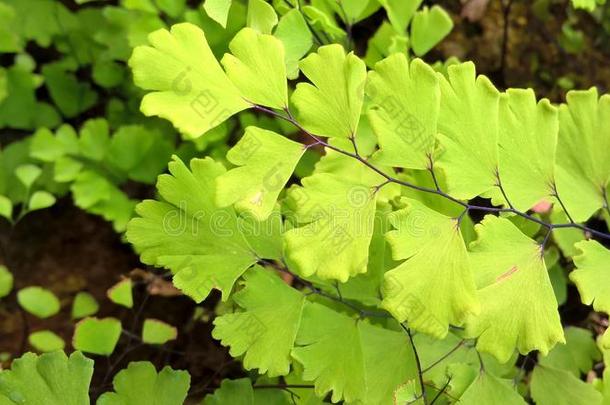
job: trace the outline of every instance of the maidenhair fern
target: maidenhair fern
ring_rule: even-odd
[[[145,201],[137,207],[138,218],[131,220],[126,233],[145,263],[171,269],[176,286],[197,301],[205,299],[213,288],[221,290],[224,300],[232,299],[240,309],[216,318],[214,335],[250,368],[272,377],[300,374],[303,380],[313,383],[316,395],[352,404],[386,404],[403,397],[407,403],[433,403],[440,397],[447,402],[525,404],[509,380],[517,353],[528,356],[536,351],[542,356],[532,379],[531,396],[541,405],[554,403],[556,384],[584,385],[578,404],[601,402],[599,393],[547,360],[566,342],[544,256],[549,239],[567,230],[584,231],[593,239],[608,240],[610,236],[583,224],[602,209],[608,210],[609,140],[610,104],[594,90],[570,92],[565,105],[555,106],[545,99],[538,101],[531,90],[511,89],[500,93],[486,77],[476,75],[473,63],[454,64],[441,74],[421,60],[394,54],[378,62],[369,72],[361,59],[338,44],[320,47],[298,63],[302,75],[294,91],[288,91],[287,74],[291,62],[280,39],[248,27],[238,33],[220,64],[209,49],[204,32],[191,24],[181,24],[150,34],[150,46],[137,47],[130,62],[137,84],[150,91],[141,103],[144,114],[161,116],[192,137],[206,132],[241,110],[250,109],[285,121],[309,138],[305,145],[276,132],[250,126],[228,155],[229,168],[209,158],[185,163],[175,157],[168,174],[159,177],[158,190],[162,201]],[[608,313],[605,275],[609,250],[594,240],[577,242],[576,270],[571,275],[586,303]],[[294,185],[290,179],[304,151],[314,147],[327,151],[311,174]],[[532,213],[530,209],[542,200],[553,205],[553,215]],[[292,284],[285,283],[277,274],[291,274]],[[473,203],[487,197],[493,204]],[[445,352],[436,348],[451,340]],[[482,218],[472,229],[472,218]]]

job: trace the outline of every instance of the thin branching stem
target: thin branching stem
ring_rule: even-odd
[[[414,343],[413,337],[410,328],[401,323],[401,326],[407,335],[414,354],[418,376],[419,384],[420,384],[421,396],[424,405],[428,405],[425,388],[425,383],[423,378],[423,374],[422,370],[421,363],[417,349]]]
[[[286,265],[263,259],[259,259],[259,264],[268,266],[278,271],[289,275],[302,284],[312,293],[339,303],[359,314],[359,318],[391,318],[390,314],[385,312],[373,311],[363,309],[342,297],[339,292],[338,285],[334,285],[339,295],[334,295],[323,290],[317,287],[311,282],[302,278],[290,271]]]
[[[461,206],[468,211],[477,211],[493,213],[511,213],[551,230],[566,228],[571,228],[578,229],[600,238],[610,240],[610,234],[596,230],[581,224],[574,222],[565,207],[562,201],[559,197],[555,186],[553,194],[570,220],[569,223],[554,224],[547,222],[525,212],[520,211],[510,206],[507,199],[508,207],[493,207],[481,206],[465,202],[450,195],[440,189],[436,189],[417,185],[391,176],[369,162],[366,157],[339,148],[326,142],[319,136],[312,133],[302,126],[294,117],[288,108],[284,108],[285,114],[280,113],[272,109],[259,105],[253,104],[254,109],[268,114],[289,122],[316,142],[328,149],[357,160],[367,167],[387,180],[387,182],[401,185],[422,192],[438,195],[451,201]],[[501,188],[504,195],[503,188]]]
[[[460,348],[463,346],[466,341],[467,340],[461,340],[455,347],[450,350],[445,354],[428,366],[426,368],[422,369],[422,373],[426,373],[427,372],[434,367],[450,356]]]

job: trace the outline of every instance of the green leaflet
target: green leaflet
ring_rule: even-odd
[[[313,44],[312,34],[301,12],[297,9],[293,9],[282,16],[273,35],[280,40],[284,44],[286,71],[289,79],[297,79],[299,71],[299,62],[304,55],[310,50]]]
[[[538,365],[534,369],[531,381],[531,395],[537,405],[601,405],[602,401],[602,395],[590,384],[586,383],[567,371]]]
[[[252,271],[245,274],[245,288],[234,295],[233,300],[245,311],[227,314],[216,318],[214,322],[215,327],[213,333],[214,338],[219,339],[223,345],[231,347],[230,354],[235,357],[245,354],[243,364],[246,369],[258,368],[260,374],[266,374],[272,377],[280,375],[287,375],[290,369],[290,355],[301,320],[302,313],[305,303],[305,296],[301,293],[287,285],[283,280],[266,270],[256,266]]]
[[[323,279],[334,279],[344,282],[351,276],[366,272],[368,257],[368,247],[373,233],[376,195],[371,187],[358,183],[353,183],[348,180],[332,174],[319,173],[302,180],[303,187],[293,187],[288,194],[289,204],[294,205],[295,220],[301,226],[287,231],[284,235],[284,243],[287,259],[301,275],[307,277],[314,274]]]
[[[116,284],[107,291],[107,296],[113,303],[129,308],[133,308],[133,303],[132,282],[130,278],[125,278]]]
[[[183,405],[190,385],[190,377],[187,371],[177,371],[165,366],[157,375],[154,365],[148,362],[131,362],[128,367],[120,372],[114,377],[113,384],[115,392],[104,393],[97,401],[97,405]]]
[[[406,54],[408,51],[408,39],[405,33],[398,31],[389,23],[384,21],[369,41],[366,54],[364,60],[368,67],[374,67],[374,64],[386,57],[396,53],[401,54]]]
[[[496,183],[496,171],[498,167],[498,106],[500,94],[486,76],[476,76],[474,64],[468,62],[448,67],[448,78],[437,72],[441,90],[441,102],[438,122],[439,138],[442,148],[438,163],[447,177],[448,193],[457,198],[469,199],[482,194],[493,188]]]
[[[499,176],[504,190],[513,206],[520,211],[526,211],[544,198],[548,199],[553,192],[555,177],[555,153],[558,129],[558,113],[556,108],[552,106],[548,100],[544,99],[537,103],[533,90],[509,89],[506,94],[501,95],[499,106],[499,117],[501,124],[499,128]]]
[[[208,16],[219,24],[224,28],[226,28],[228,18],[230,9],[232,4],[232,0],[205,0],[203,7]]]
[[[588,305],[593,305],[594,310],[610,313],[610,280],[608,276],[610,253],[607,249],[598,242],[593,240],[576,242],[575,246],[582,254],[573,257],[576,269],[570,273],[569,277],[576,285],[580,294],[582,302]]]
[[[93,315],[99,310],[99,304],[91,294],[86,292],[79,292],[75,297],[72,306],[71,315],[73,319],[77,319],[82,318]]]
[[[282,109],[287,108],[288,102],[284,44],[278,39],[270,35],[261,34],[250,28],[243,28],[234,38],[229,45],[232,54],[225,54],[221,62],[226,71],[228,77],[239,90],[244,98],[251,103]]]
[[[512,381],[498,378],[486,372],[480,372],[474,382],[470,385],[459,399],[459,403],[465,405],[491,404],[504,405],[526,405],[525,401],[511,385]]]
[[[409,345],[405,334],[371,325],[338,313],[317,303],[306,306],[303,316],[302,323],[292,355],[304,367],[303,380],[314,381],[316,395],[322,397],[332,390],[332,401],[337,402],[343,398],[348,403],[378,404],[390,402],[395,388],[403,382],[415,377],[413,353]]]
[[[67,405],[89,405],[89,385],[93,372],[93,361],[85,357],[79,352],[73,353],[69,358],[61,351],[56,351],[38,356],[29,352],[13,362],[12,369],[0,372],[0,401],[1,405],[26,404]]]
[[[121,322],[117,319],[108,317],[103,319],[93,318],[86,318],[80,321],[76,325],[73,337],[72,346],[76,349],[85,352],[100,355],[110,356],[116,347],[121,334],[122,328]]]
[[[12,290],[14,282],[14,278],[12,274],[5,265],[0,265],[0,298],[6,297]]]
[[[299,82],[291,100],[297,108],[298,117],[304,128],[317,135],[329,137],[350,137],[355,135],[359,120],[364,96],[364,87],[366,76],[366,68],[364,62],[352,53],[346,55],[342,46],[335,44],[318,48],[318,53],[312,53],[300,62],[300,69],[313,84]]]
[[[328,36],[333,42],[339,42],[346,37],[346,32],[339,27],[331,12],[317,7],[307,5],[302,7],[302,11],[305,16],[310,22],[310,26],[312,26],[314,31],[322,32]]]
[[[155,319],[146,319],[143,324],[142,335],[142,341],[148,344],[161,345],[171,340],[175,340],[177,337],[177,331],[176,327]]]
[[[598,3],[603,4],[598,0],[571,0],[571,3],[575,9],[583,9],[592,12],[594,11]]]
[[[546,355],[556,343],[565,342],[557,308],[557,303],[540,249],[537,243],[520,232],[516,226],[507,219],[488,215],[476,228],[479,238],[471,246],[471,262],[478,290],[477,294],[481,304],[481,313],[468,319],[466,332],[469,337],[478,337],[477,349],[493,354],[501,363],[507,361],[515,349],[524,354],[536,349]]]
[[[255,30],[265,34],[270,34],[273,28],[278,22],[278,17],[272,5],[263,0],[248,0],[247,19],[247,25]]]
[[[479,308],[475,293],[475,286],[467,252],[456,219],[444,216],[415,200],[406,200],[408,207],[390,214],[390,221],[396,229],[385,234],[392,248],[393,260],[408,259],[385,274],[382,306],[389,311],[399,322],[407,321],[411,328],[441,338],[446,336],[449,324],[462,325],[467,315],[477,313]]]
[[[603,193],[610,178],[610,159],[608,153],[610,149],[610,138],[606,135],[610,130],[610,96],[604,95],[598,98],[598,94],[595,88],[585,91],[570,91],[567,95],[567,104],[562,104],[559,108],[560,129],[557,147],[557,188],[560,196],[572,218],[578,222],[585,221],[598,209],[604,205]]]
[[[223,299],[227,299],[235,282],[245,270],[257,261],[256,256],[245,239],[237,224],[237,215],[232,208],[218,208],[215,204],[215,182],[217,177],[225,173],[225,167],[209,158],[191,160],[191,170],[176,157],[169,165],[170,174],[160,176],[157,186],[160,195],[166,202],[146,200],[137,206],[136,211],[140,217],[132,220],[127,227],[127,238],[141,254],[141,260],[145,263],[170,269],[174,274],[174,284],[198,302],[206,298],[212,288],[220,289]]]
[[[246,211],[259,220],[265,220],[271,213],[279,194],[292,174],[299,160],[305,151],[304,146],[288,139],[274,132],[265,130],[255,127],[248,127],[244,135],[240,140],[227,154],[227,160],[238,166],[219,176],[216,180],[217,187],[216,196],[216,201],[221,208],[233,204],[238,212]]]
[[[58,313],[60,309],[60,302],[54,293],[41,287],[31,286],[19,290],[17,294],[17,300],[20,306],[30,313],[40,318],[48,318]]]
[[[249,107],[248,103],[242,98],[238,90],[231,82],[223,71],[212,53],[202,30],[190,23],[176,24],[169,31],[162,29],[149,34],[149,41],[152,46],[137,46],[128,62],[133,71],[135,84],[144,89],[154,91],[144,96],[141,106],[142,111],[146,116],[156,115],[169,120],[183,133],[194,138],[199,136],[220,124],[234,114]]]
[[[290,405],[294,404],[285,392],[278,390],[253,390],[252,383],[248,378],[243,378],[236,380],[223,380],[220,387],[212,394],[207,395],[204,399],[202,405],[224,405],[228,404],[235,405]],[[296,404],[302,405],[301,401]]]
[[[402,32],[406,31],[407,27],[415,12],[422,2],[424,0],[379,0],[379,3],[385,8],[391,23],[397,31]]]
[[[430,165],[430,161],[434,148],[440,102],[440,91],[436,74],[432,68],[417,58],[409,64],[404,54],[395,54],[376,64],[373,71],[369,73],[366,92],[373,102],[368,114],[373,128],[379,140],[380,150],[376,156],[379,162],[388,165],[416,169],[427,169]]]
[[[450,33],[453,27],[453,22],[450,15],[444,9],[437,5],[435,5],[430,8],[426,7],[416,12],[411,23],[411,43],[414,53],[419,56],[423,56],[442,40],[446,36]]]
[[[566,327],[565,332],[566,345],[557,345],[547,356],[539,358],[539,363],[544,366],[551,367],[571,372],[575,377],[580,378],[581,373],[586,374],[593,368],[594,362],[601,360],[602,356],[590,331],[581,328],[573,327]]]
[[[28,341],[32,347],[41,352],[50,352],[58,350],[63,350],[65,346],[65,343],[63,339],[52,331],[44,330],[31,333],[28,337]]]

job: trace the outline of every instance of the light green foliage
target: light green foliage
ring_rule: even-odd
[[[78,319],[93,315],[99,310],[99,305],[95,299],[90,293],[84,292],[79,292],[75,297],[72,306],[71,315],[73,319]]]
[[[598,3],[603,4],[602,1],[598,0],[571,0],[571,3],[574,8],[579,9],[583,9],[587,11],[592,12],[594,11]]]
[[[318,304],[311,304],[305,308],[302,321],[302,325],[297,338],[293,356],[304,368],[303,379],[308,380],[315,380],[315,393],[322,397],[331,390],[333,403],[343,398],[349,403],[360,401],[364,403],[385,403],[389,401],[395,388],[402,382],[414,376],[411,348],[406,344],[406,338],[404,334],[368,324],[338,313]]]
[[[376,64],[374,69],[369,75],[366,92],[371,99],[373,107],[369,111],[369,117],[375,133],[379,140],[380,148],[377,158],[380,163],[406,168],[423,169],[428,168],[434,149],[440,101],[440,90],[437,77],[433,69],[418,58],[409,64],[404,54],[395,54]]]
[[[325,397],[352,405],[401,402],[434,403],[522,404],[531,399],[538,404],[599,403],[601,396],[593,385],[580,380],[601,356],[587,330],[562,327],[557,305],[564,300],[570,256],[577,267],[571,274],[586,304],[607,312],[602,271],[608,251],[601,244],[581,239],[600,236],[599,232],[570,222],[569,215],[582,222],[604,206],[603,193],[610,175],[604,145],[606,98],[593,91],[568,94],[568,104],[555,107],[526,90],[498,91],[485,76],[477,76],[473,64],[452,61],[432,67],[407,53],[424,54],[447,33],[452,23],[437,6],[417,12],[422,1],[313,1],[297,11],[294,2],[269,2],[248,1],[247,28],[235,27],[228,54],[215,20],[190,17],[204,27],[208,38],[194,25],[181,25],[151,34],[152,47],[138,47],[131,61],[138,85],[158,92],[145,95],[143,112],[167,118],[190,137],[198,136],[243,110],[254,108],[223,124],[237,139],[234,147],[211,158],[192,160],[189,168],[177,157],[157,183],[158,201],[143,201],[126,234],[145,264],[171,269],[176,286],[199,303],[214,289],[221,290],[223,302],[213,334],[250,372],[251,378],[224,382],[214,394],[206,396],[204,404],[286,404],[289,394],[267,388],[274,383],[313,384],[315,389],[294,402],[317,405]],[[374,35],[365,62],[345,49],[351,46],[343,30],[374,12],[383,6],[389,18]],[[194,116],[189,99],[175,94],[170,73],[190,68],[196,77],[181,76],[181,89],[208,91],[226,112],[220,121]],[[297,184],[288,185],[308,142],[316,143],[308,153],[324,149],[316,163],[309,161],[297,170]],[[239,3],[209,3],[221,24]],[[516,368],[518,355],[535,351],[541,356],[532,373],[528,365]],[[96,187],[82,187],[79,201],[85,205],[95,203],[96,190],[105,189],[100,181]],[[296,63],[303,74],[287,104],[287,77],[299,79]],[[571,206],[595,192],[595,202],[571,212]],[[312,45],[310,32],[321,46],[300,61]],[[283,111],[268,115],[253,103]],[[76,165],[66,162],[62,174],[68,177]],[[113,142],[92,136],[91,144]],[[58,154],[55,145],[41,153]],[[542,200],[554,204],[547,210],[539,204]],[[344,43],[325,45],[320,38]],[[493,203],[479,206],[479,196]],[[414,349],[423,369],[418,373]],[[567,202],[568,214],[562,210],[560,200]],[[605,336],[599,345],[609,346]]]
[[[147,200],[138,205],[137,212],[141,217],[131,221],[127,230],[127,237],[140,253],[143,262],[169,268],[174,274],[174,284],[198,302],[206,298],[212,288],[221,290],[226,301],[235,282],[257,259],[237,225],[237,216],[232,208],[218,208],[215,204],[215,179],[227,171],[222,165],[208,158],[191,160],[191,171],[178,158],[169,165],[170,175],[160,175],[157,186],[160,194],[166,202],[160,202]]]
[[[85,352],[100,355],[111,355],[117,344],[121,334],[121,323],[118,319],[112,318],[105,318],[101,319],[95,318],[85,318],[77,323],[75,329],[72,344],[75,349]]]
[[[204,9],[208,16],[219,24],[224,28],[226,28],[230,9],[232,4],[232,0],[205,0],[203,6]]]
[[[13,209],[13,205],[12,201],[8,198],[4,196],[0,195],[0,216],[1,216],[8,220],[9,222],[12,221]]]
[[[238,405],[288,405],[292,404],[286,392],[275,390],[257,390],[253,389],[251,381],[246,378],[235,380],[223,380],[220,387],[212,394],[207,395],[204,399],[202,405],[223,405],[227,404]],[[301,405],[300,401],[297,405]]]
[[[288,103],[286,76],[285,54],[282,41],[270,35],[261,34],[250,28],[244,28],[235,37],[229,45],[232,54],[225,54],[221,62],[226,71],[228,77],[239,90],[242,96],[251,103],[258,104],[280,109],[287,107]]]
[[[510,405],[525,405],[526,403],[522,397],[517,393],[511,385],[511,381],[498,378],[486,372],[480,372],[474,381],[464,392],[460,398],[460,404],[468,405],[487,404]]]
[[[262,220],[266,219],[271,213],[278,197],[293,172],[295,167],[305,150],[304,146],[288,139],[274,132],[265,130],[255,127],[248,127],[244,135],[240,140],[227,154],[227,160],[239,167],[232,169],[216,178],[217,186],[216,196],[218,205],[223,207],[235,204],[235,209],[239,212],[247,212],[257,219]]]
[[[590,332],[585,329],[574,327],[569,327],[565,329],[565,335],[566,343],[563,345],[557,345],[547,356],[540,358],[540,364],[547,367],[552,367],[571,372],[574,376],[579,377],[581,373],[586,374],[592,369],[594,362],[601,360],[601,354]]]
[[[292,9],[280,18],[279,23],[273,35],[280,40],[284,46],[286,70],[288,79],[296,79],[298,75],[299,69],[298,65],[299,61],[311,48],[313,44],[312,34],[309,29],[305,20],[301,12],[296,9]]]
[[[570,273],[569,277],[576,285],[579,291],[582,302],[588,305],[592,305],[595,310],[610,313],[610,280],[608,280],[608,272],[610,256],[610,251],[598,242],[591,240],[576,243],[575,246],[582,254],[574,257],[574,262],[577,268]]]
[[[248,0],[247,19],[247,25],[255,30],[265,34],[270,34],[273,28],[278,22],[278,17],[272,5],[263,0]]]
[[[28,210],[31,211],[47,208],[55,204],[56,200],[52,194],[48,192],[39,190],[39,191],[34,192],[30,198],[28,205]]]
[[[73,353],[69,358],[61,351],[56,351],[38,356],[29,352],[13,362],[11,370],[0,371],[0,401],[3,405],[32,404],[59,405],[86,405],[90,404],[88,392],[89,386],[93,372],[93,361],[85,357],[79,352]]]
[[[142,46],[135,48],[128,65],[132,68],[136,85],[152,92],[144,96],[141,107],[142,112],[147,116],[156,115],[169,120],[183,133],[194,138],[199,136],[220,124],[234,114],[249,107],[248,103],[242,99],[238,90],[229,80],[211,51],[202,30],[189,22],[172,26],[171,32],[164,29],[149,34],[149,41],[152,46]]]
[[[365,184],[352,182],[333,174],[319,173],[302,180],[303,187],[293,187],[289,193],[289,203],[295,206],[295,219],[302,226],[287,231],[284,236],[285,247],[288,261],[294,265],[300,274],[306,277],[314,274],[322,279],[335,279],[345,283],[349,277],[365,272],[368,259],[368,248],[373,232],[376,195],[371,187]],[[317,254],[310,254],[313,250]]]
[[[28,312],[40,318],[48,318],[58,313],[60,309],[60,303],[58,298],[50,291],[41,287],[34,286],[28,287],[22,289],[17,292],[17,300],[22,308],[23,308]]]
[[[448,79],[438,73],[441,91],[441,104],[438,122],[439,138],[443,151],[437,165],[443,169],[447,177],[448,192],[456,198],[470,198],[489,191],[496,183],[496,172],[498,165],[498,106],[500,95],[491,82],[484,76],[475,76],[475,66],[470,62],[448,67]]]
[[[447,335],[449,324],[462,325],[467,315],[477,313],[479,309],[475,293],[475,286],[467,252],[456,220],[438,213],[415,200],[407,200],[407,207],[390,215],[390,221],[396,230],[388,232],[386,236],[392,248],[392,256],[394,260],[407,259],[402,264],[386,273],[383,291],[384,298],[382,304],[399,321],[406,321],[414,329],[442,339]]]
[[[122,280],[116,284],[107,291],[107,295],[110,300],[116,304],[129,308],[133,308],[133,302],[132,283],[131,279],[127,278]]]
[[[164,344],[171,340],[175,340],[177,336],[177,329],[173,326],[161,321],[154,319],[145,319],[143,324],[142,337],[142,342],[149,344],[155,344],[157,345]]]
[[[598,94],[595,88],[585,91],[570,91],[567,95],[567,104],[562,104],[559,108],[559,116],[560,122],[557,149],[557,187],[560,195],[569,213],[575,221],[585,221],[598,209],[604,205],[603,194],[610,178],[610,160],[607,155],[610,150],[610,138],[603,135],[610,131],[610,96],[604,95],[598,98]]]
[[[502,185],[512,204],[517,209],[526,211],[543,198],[549,198],[553,191],[555,164],[555,153],[558,129],[558,116],[557,109],[551,105],[549,101],[545,99],[536,104],[535,94],[532,90],[510,89],[500,98],[499,111],[499,120],[503,123],[499,127],[499,173]]]
[[[322,32],[327,35],[330,40],[335,42],[344,40],[346,36],[345,31],[339,27],[331,12],[328,10],[313,6],[307,5],[302,7],[302,11],[305,17],[310,21],[310,25],[316,31]],[[322,4],[318,4],[319,7]]]
[[[358,124],[364,97],[364,87],[366,76],[366,68],[364,63],[352,53],[346,55],[344,49],[338,44],[319,47],[317,53],[312,53],[300,62],[299,66],[303,74],[314,84],[304,83],[299,83],[292,97],[292,101],[296,107],[300,121],[307,130],[317,135],[329,137],[349,137],[355,135]]]
[[[190,383],[190,375],[185,371],[176,371],[167,366],[157,374],[154,366],[148,362],[131,362],[128,367],[120,372],[114,377],[113,384],[115,392],[109,392],[102,395],[97,401],[97,405],[183,405]]]
[[[215,319],[214,323],[215,327],[213,334],[214,338],[219,339],[223,345],[231,347],[230,354],[235,357],[245,354],[243,364],[246,369],[258,368],[260,373],[275,376],[288,374],[290,367],[290,355],[298,331],[305,302],[305,296],[288,286],[278,277],[261,268],[257,267],[245,274],[245,288],[234,295],[233,300],[245,311],[226,314]]]
[[[0,298],[6,297],[12,290],[13,286],[14,279],[12,274],[5,265],[0,265]]]
[[[602,403],[602,395],[590,384],[583,382],[568,371],[542,366],[536,366],[532,374],[531,387],[531,396],[535,400],[537,405],[598,405]]]
[[[28,189],[32,186],[35,181],[39,178],[43,171],[37,166],[30,164],[25,164],[16,168],[15,174],[18,180]]]
[[[64,340],[52,331],[44,330],[31,333],[28,338],[30,345],[40,352],[51,352],[57,350],[63,350],[65,346]]]
[[[416,12],[411,23],[411,43],[413,51],[416,55],[421,56],[428,52],[446,36],[449,34],[453,27],[453,21],[447,12],[438,5],[434,5],[429,10],[426,6],[421,10]]]
[[[477,294],[481,304],[481,313],[467,322],[467,329],[469,336],[478,336],[477,349],[493,354],[500,362],[508,361],[515,348],[521,353],[527,353],[534,349],[546,354],[557,342],[565,342],[557,308],[557,303],[538,244],[523,234],[507,219],[487,215],[481,224],[476,225],[478,240],[471,245],[471,262],[478,290]]]
[[[422,0],[380,0],[379,3],[385,8],[391,23],[398,31],[405,31],[409,23],[415,12],[422,2]]]

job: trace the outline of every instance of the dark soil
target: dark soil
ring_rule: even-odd
[[[143,280],[136,281],[134,291],[134,309],[122,308],[110,302],[106,296],[107,290],[125,275],[142,266],[137,256],[113,229],[111,225],[100,218],[86,213],[73,206],[69,200],[62,200],[50,209],[29,214],[12,229],[4,222],[0,229],[0,242],[3,248],[0,262],[8,266],[15,276],[15,287],[12,295],[0,302],[0,352],[10,353],[14,359],[30,349],[27,338],[31,331],[49,329],[63,337],[69,348],[75,324],[70,315],[73,298],[78,291],[89,291],[100,303],[99,317],[111,316],[119,318],[127,332],[110,358],[97,358],[92,387],[93,395],[109,389],[113,374],[135,360],[149,360],[159,368],[165,365],[188,370],[192,377],[192,392],[202,394],[218,386],[221,379],[228,375],[241,373],[239,363],[232,361],[226,350],[211,338],[212,322],[193,319],[196,307],[193,301],[183,296],[164,297],[149,289],[150,283]],[[62,306],[61,313],[43,321],[19,309],[14,291],[32,285],[42,286],[54,292],[60,299]],[[158,348],[143,345],[128,336],[129,332],[138,335],[144,318],[155,318],[179,327],[178,340]],[[201,307],[204,318],[214,307],[219,297],[213,294]],[[160,276],[155,279],[156,284],[166,288],[170,284]],[[157,269],[147,269],[154,273],[161,274]]]

